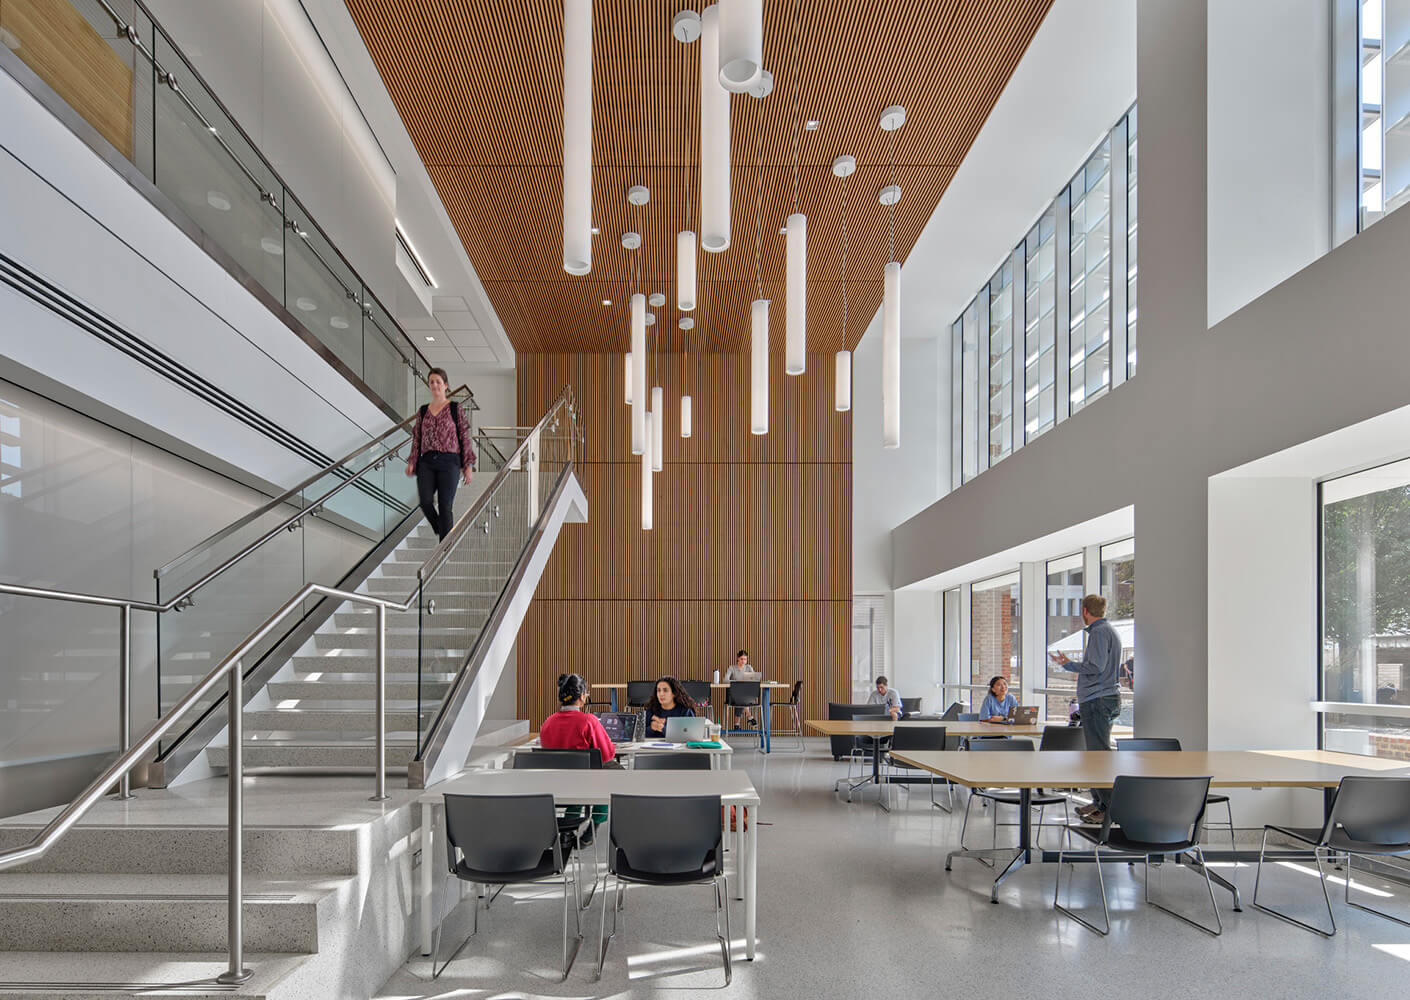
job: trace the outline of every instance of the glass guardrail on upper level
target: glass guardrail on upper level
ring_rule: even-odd
[[[362,381],[391,414],[407,414],[430,366],[409,336],[401,329],[142,4],[134,0],[29,0],[0,3],[0,41],[78,112],[247,274],[280,304],[322,352]]]
[[[292,594],[311,582],[335,587],[417,509],[416,479],[405,474],[414,417],[356,450],[337,464],[221,530],[155,571],[157,604],[167,603],[196,587],[177,612],[158,616],[157,659],[158,707],[163,715],[232,650],[256,630]],[[268,637],[246,657],[241,667],[247,675],[299,623],[300,615]],[[218,692],[191,713],[191,726],[195,726],[224,693]],[[461,388],[451,395],[463,406],[473,405]],[[204,579],[221,566],[226,568],[211,580]],[[305,614],[319,601],[311,601]]]

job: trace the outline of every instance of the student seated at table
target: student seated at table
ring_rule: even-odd
[[[656,683],[655,693],[646,708],[647,726],[647,736],[659,738],[664,734],[667,718],[695,717],[694,701],[687,695],[679,681],[673,676],[667,675],[660,677]]]
[[[614,758],[616,749],[598,717],[582,710],[588,698],[588,687],[582,675],[572,673],[558,675],[559,708],[544,721],[540,729],[539,744],[546,749],[584,749],[599,748],[604,766]]]
[[[1009,685],[1007,679],[1002,676],[994,676],[989,683],[989,688],[978,713],[980,721],[989,722],[1009,722],[1010,712],[1017,707],[1017,698],[1008,691]]]
[[[885,705],[889,716],[892,721],[898,721],[903,713],[899,694],[895,689],[888,686],[888,679],[884,676],[878,676],[876,680],[875,689],[869,697],[867,704],[872,705]]]
[[[738,679],[753,679],[757,674],[756,668],[749,663],[749,655],[746,650],[740,649],[737,653],[735,662],[727,668],[724,677],[724,682],[728,683]],[[752,728],[755,724],[752,708],[746,707],[740,709],[735,709],[736,714],[742,718],[744,726]]]

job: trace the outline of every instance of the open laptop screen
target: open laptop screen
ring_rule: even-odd
[[[615,743],[630,742],[635,739],[637,720],[636,713],[609,713],[602,713],[599,717],[609,738]]]

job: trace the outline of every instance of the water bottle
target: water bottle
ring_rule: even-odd
[[[713,674],[713,684],[720,684],[720,672],[717,668]]]

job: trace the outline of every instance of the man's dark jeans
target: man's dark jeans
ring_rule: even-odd
[[[1120,716],[1120,695],[1107,695],[1080,704],[1081,725],[1086,737],[1086,749],[1091,750],[1110,751],[1112,723]],[[1110,789],[1091,789],[1093,804],[1106,811],[1110,798]]]

